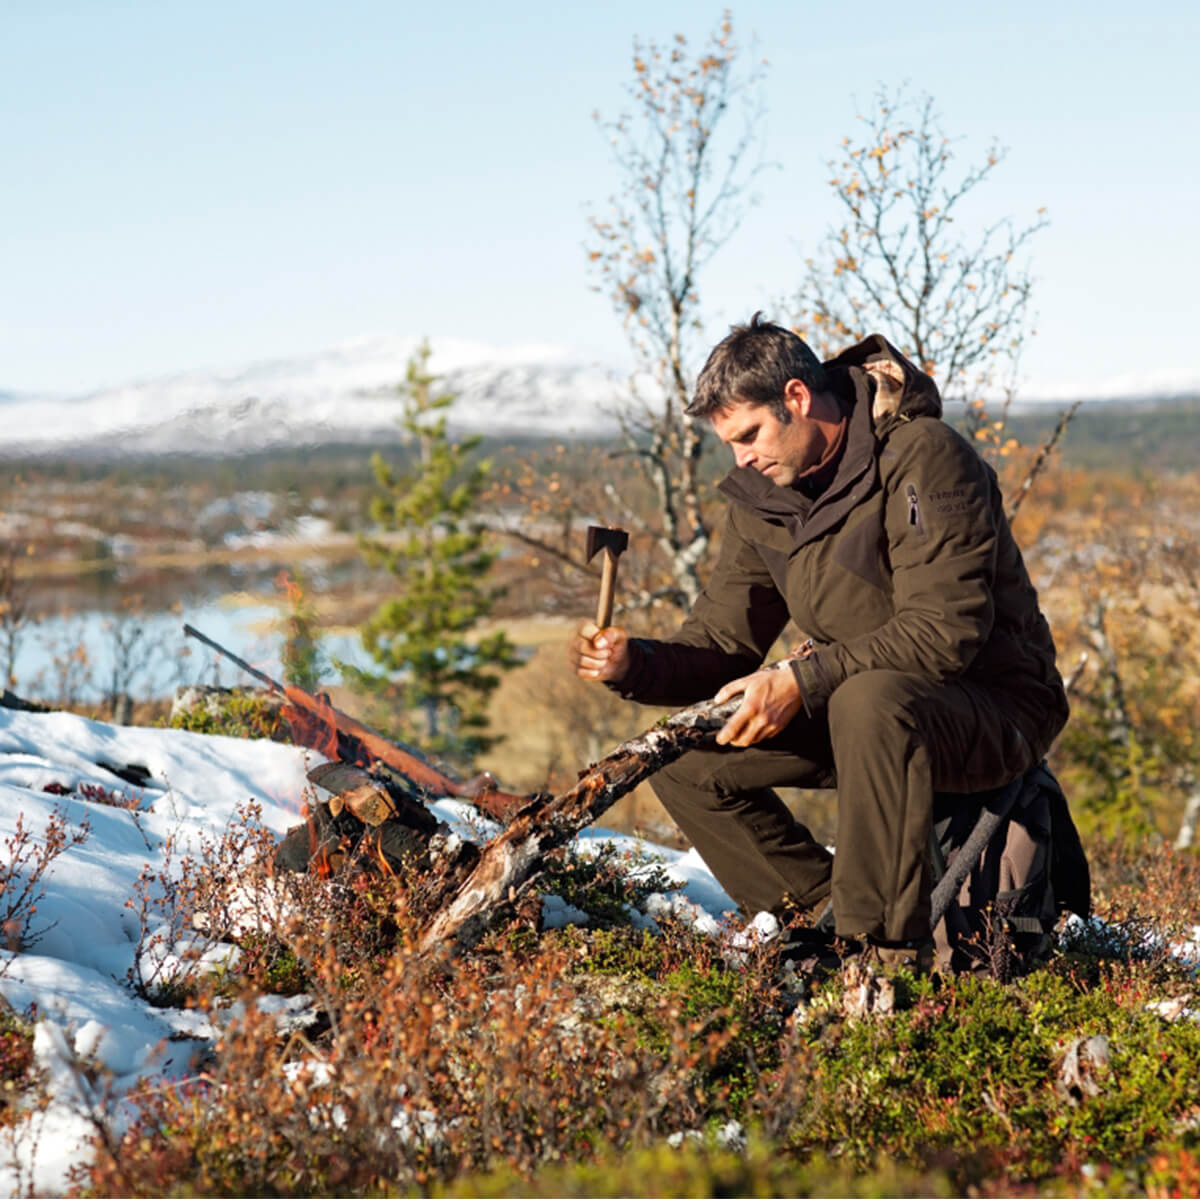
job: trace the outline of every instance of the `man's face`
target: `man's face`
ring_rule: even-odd
[[[711,426],[721,440],[732,448],[737,466],[751,466],[779,486],[791,487],[802,473],[820,461],[826,444],[824,436],[815,423],[802,413],[802,406],[794,397],[784,396],[790,420],[784,423],[767,405],[738,403],[711,416]]]

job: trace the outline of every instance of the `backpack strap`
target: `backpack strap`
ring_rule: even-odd
[[[985,802],[970,836],[956,854],[949,868],[935,887],[931,896],[930,928],[935,928],[945,915],[952,898],[958,895],[964,881],[997,830],[1007,817],[1026,785],[1027,777],[1022,774],[997,793],[992,793]]]

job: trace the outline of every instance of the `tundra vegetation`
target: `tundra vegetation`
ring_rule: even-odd
[[[538,887],[589,914],[589,924],[544,929],[537,898],[454,962],[416,952],[423,917],[420,864],[394,875],[359,862],[331,880],[271,873],[273,846],[247,823],[161,881],[177,928],[204,914],[207,936],[241,945],[236,966],[189,983],[187,1001],[210,1012],[241,1000],[191,1089],[145,1088],[119,1126],[97,1115],[94,1160],[79,1167],[79,1194],[827,1195],[1185,1195],[1200,1192],[1200,1025],[1196,1018],[1200,862],[1191,843],[1200,808],[1196,771],[1200,597],[1196,407],[1083,409],[1072,421],[1014,412],[1012,385],[1029,328],[1029,250],[1045,220],[972,222],[968,210],[1004,157],[998,147],[963,169],[931,100],[882,91],[830,165],[844,220],[812,249],[803,288],[777,312],[828,346],[878,327],[937,375],[955,420],[997,467],[1070,680],[1074,717],[1052,754],[1093,858],[1097,923],[1064,927],[1050,961],[1019,981],[899,977],[896,1013],[858,1016],[835,973],[798,1008],[773,944],[739,951],[675,918],[642,916],[648,895],[670,889],[659,863],[612,854],[555,856]],[[577,446],[453,441],[427,357],[419,354],[399,388],[397,441],[370,468],[353,446],[221,463],[27,464],[7,484],[0,538],[0,648],[11,689],[107,718],[130,696],[135,720],[165,720],[163,703],[139,694],[147,648],[137,614],[237,580],[270,596],[287,568],[280,635],[288,681],[322,684],[321,632],[361,627],[399,735],[497,775],[509,791],[563,791],[579,769],[654,719],[565,674],[561,643],[594,598],[595,574],[581,554],[586,522],[626,523],[633,541],[622,563],[623,620],[651,632],[671,626],[696,593],[713,549],[720,455],[683,409],[698,362],[705,266],[730,242],[760,182],[761,65],[736,44],[728,15],[696,53],[686,40],[636,46],[624,113],[600,122],[613,147],[618,187],[591,223],[590,268],[628,331],[638,367],[617,439]],[[65,635],[42,679],[14,677],[16,650],[52,613],[106,607],[123,673],[103,680]],[[0,871],[0,912],[13,945],[31,936],[36,887],[66,842],[56,826],[38,841],[23,829]],[[32,1069],[33,1014],[0,1012],[0,1121],[19,1122],[43,1086]],[[251,736],[287,736],[277,708],[239,692],[222,709],[180,717],[189,728]],[[265,551],[246,540],[307,516],[325,522],[321,546]],[[652,799],[637,794],[612,813],[613,824],[671,837]],[[250,934],[230,907],[229,882],[279,900]],[[306,1022],[282,1035],[263,997],[308,996]],[[835,836],[830,798],[798,795],[818,836]],[[341,707],[379,722],[365,695],[334,689]]]
[[[589,925],[540,930],[536,904],[496,929],[469,955],[450,961],[416,952],[424,914],[419,871],[384,874],[365,861],[330,879],[269,874],[274,844],[246,824],[161,881],[180,927],[240,944],[243,954],[222,972],[161,988],[152,978],[139,984],[150,999],[219,1014],[222,1031],[192,1083],[185,1089],[149,1086],[126,1102],[120,1122],[97,1111],[94,1158],[77,1173],[79,1194],[768,1195],[1187,1195],[1196,1189],[1200,1030],[1190,1006],[1195,974],[1170,950],[1196,923],[1197,859],[1164,845],[1115,841],[1095,857],[1100,925],[1067,929],[1048,964],[1007,986],[985,978],[921,979],[898,973],[896,1011],[885,1017],[858,1013],[836,974],[795,1010],[772,943],[731,953],[728,942],[663,916],[649,929],[638,907],[667,884],[655,862],[609,854],[551,862],[542,886],[592,915]],[[28,1066],[29,1024],[12,1013],[0,1035],[14,1095],[8,1119],[19,1119],[20,1095],[38,1090]],[[287,1030],[277,1022],[279,996],[296,998]],[[247,931],[246,897],[260,916]]]

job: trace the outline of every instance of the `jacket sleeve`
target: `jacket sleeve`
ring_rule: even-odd
[[[648,704],[679,706],[707,699],[729,681],[756,670],[788,620],[786,605],[756,548],[742,537],[727,513],[718,561],[705,588],[682,627],[667,640],[631,639],[631,667],[623,680],[609,685],[623,697]]]
[[[850,676],[867,670],[892,669],[940,681],[964,672],[991,634],[994,618],[994,588],[999,522],[1003,520],[993,474],[971,446],[950,427],[935,419],[918,419],[898,428],[888,440],[879,460],[884,502],[884,531],[892,572],[892,617],[873,631],[824,646],[794,665],[809,713],[823,707],[834,690]]]

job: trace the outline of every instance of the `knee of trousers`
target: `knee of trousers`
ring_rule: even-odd
[[[866,671],[850,677],[833,692],[828,703],[830,736],[835,749],[854,744],[908,746],[920,741],[913,677],[901,672],[887,670]]]
[[[707,750],[692,750],[651,776],[650,783],[659,799],[669,811],[674,808],[712,810],[721,808],[732,790],[726,785],[723,759],[728,756]]]

